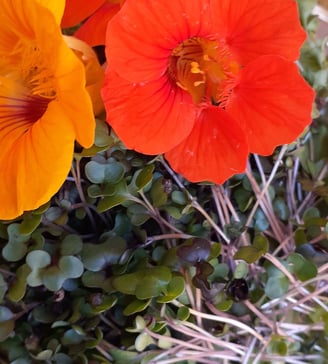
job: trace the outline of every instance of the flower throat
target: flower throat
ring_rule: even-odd
[[[168,70],[168,74],[170,78],[176,85],[189,93],[197,106],[203,103],[210,103],[224,107],[224,104],[231,91],[236,76],[240,68],[237,62],[233,60],[232,56],[226,47],[220,45],[218,41],[212,41],[204,38],[196,37],[188,39],[181,43],[172,51]]]

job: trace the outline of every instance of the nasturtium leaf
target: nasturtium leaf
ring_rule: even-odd
[[[151,299],[145,300],[140,300],[136,299],[126,306],[124,310],[123,309],[123,314],[126,316],[128,316],[144,310],[150,305],[151,301]]]

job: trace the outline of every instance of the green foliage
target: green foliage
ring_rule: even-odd
[[[320,362],[320,356],[326,355],[328,326],[326,276],[328,257],[328,183],[327,164],[328,154],[327,57],[323,50],[323,41],[314,37],[317,20],[311,13],[314,0],[299,0],[300,16],[309,36],[303,48],[299,63],[301,72],[317,92],[315,121],[293,145],[277,149],[271,157],[250,157],[248,174],[237,175],[222,186],[189,183],[173,173],[160,156],[155,159],[127,150],[102,120],[97,120],[95,146],[75,154],[72,173],[53,200],[34,211],[26,212],[20,219],[0,223],[0,237],[2,244],[0,267],[0,360],[15,364],[44,362],[61,364],[90,363],[159,363],[172,360],[187,363],[222,361],[243,362],[247,356],[249,362],[289,362],[289,355],[302,362]],[[191,360],[174,356],[187,349]]]

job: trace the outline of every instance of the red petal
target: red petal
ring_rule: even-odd
[[[239,58],[240,62],[244,64],[254,59],[260,55],[273,54],[283,56],[291,60],[296,60],[299,54],[299,50],[306,37],[306,33],[302,28],[298,16],[297,3],[293,0],[240,0],[236,1],[232,0],[217,0],[212,2],[212,9],[213,21],[220,22],[221,33],[232,50]]]
[[[193,182],[206,181],[211,181],[217,183],[222,183],[234,174],[243,172],[245,170],[248,153],[248,148],[244,133],[232,117],[227,114],[224,110],[218,107],[210,107],[202,111],[191,133],[183,142],[173,149],[164,155],[174,170]]]
[[[266,155],[271,154],[274,148],[279,145],[292,142],[304,129],[311,121],[311,115],[314,92],[301,76],[298,71],[296,64],[276,56],[262,56],[247,65],[240,73],[240,79],[238,84],[234,90],[230,100],[227,105],[227,111],[244,126],[249,139],[250,151],[256,153]]]
[[[98,9],[74,34],[74,36],[84,41],[92,47],[99,45],[104,45],[106,37],[106,31],[108,23],[112,18],[120,10],[120,6],[121,5],[117,4],[106,3]]]
[[[194,124],[196,113],[196,109],[189,94],[177,87],[171,85],[165,77],[153,82],[141,84],[132,84],[118,76],[115,72],[107,70],[102,95],[106,109],[108,122],[128,148],[133,149],[146,154],[157,154],[166,152],[179,143],[189,134]]]
[[[66,3],[63,17],[61,23],[61,27],[64,28],[72,27],[88,17],[102,5],[106,0],[66,0]]]
[[[210,21],[210,0],[176,0],[172,1],[156,0],[127,0],[117,16],[113,18],[108,27],[106,43],[106,53],[108,62],[112,69],[132,82],[150,81],[160,77],[166,72],[171,52],[176,46],[184,40],[194,36],[206,37],[213,33]]]

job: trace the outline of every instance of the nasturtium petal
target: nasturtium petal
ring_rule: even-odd
[[[35,0],[43,6],[47,8],[51,11],[54,16],[56,20],[57,24],[60,24],[64,11],[65,5],[65,0]]]
[[[218,24],[219,33],[224,40],[238,57],[241,62],[245,64],[261,55],[275,54],[280,55],[290,60],[297,60],[300,48],[306,38],[306,34],[301,26],[298,14],[296,1],[292,0],[240,0],[236,1],[230,0],[215,0],[211,2],[211,13],[213,21]]]
[[[36,1],[3,0],[0,16],[0,139],[2,151],[0,158],[0,168],[3,177],[0,184],[0,196],[1,200],[0,219],[10,219],[18,216],[27,210],[32,210],[47,202],[58,190],[64,181],[69,171],[73,155],[74,142],[76,138],[85,147],[91,146],[93,142],[95,125],[90,98],[85,88],[85,71],[82,63],[64,42],[59,26],[49,8]],[[54,7],[60,8],[61,0]],[[52,2],[46,2],[51,9]]]
[[[115,3],[107,2],[97,9],[93,15],[82,24],[74,34],[74,36],[82,40],[88,44],[93,47],[100,45],[104,45],[106,41],[106,30],[109,22],[113,17],[121,8],[119,3]]]
[[[298,137],[305,128],[311,121],[312,104],[314,96],[314,92],[301,76],[295,64],[277,56],[262,56],[247,65],[240,73],[238,83],[234,90],[226,109],[228,113],[232,115],[234,119],[239,121],[247,134],[250,152],[266,155],[271,154],[274,148],[279,145],[291,142]]]
[[[146,154],[159,154],[167,151],[182,141],[190,132],[193,126],[196,113],[196,109],[192,102],[190,95],[177,88],[171,87],[170,83],[163,77],[156,81],[137,84],[131,84],[111,70],[107,70],[104,86],[102,90],[102,95],[107,113],[107,120],[128,148],[136,150]]]
[[[89,16],[95,11],[103,4],[107,1],[105,0],[66,0],[65,10],[62,18],[61,25],[64,29],[76,25],[83,20]]]
[[[111,20],[107,29],[106,48],[107,59],[110,67],[117,72],[121,72],[131,82],[141,82],[155,80],[164,75],[166,71],[171,51],[183,40],[193,36],[206,36],[214,32],[210,20],[210,0],[176,0],[172,1],[154,0],[127,0],[117,16]]]
[[[196,122],[195,126],[189,136],[180,144],[164,155],[174,170],[180,173],[192,182],[207,181],[205,180],[221,183],[234,174],[245,170],[248,152],[248,146],[243,131],[232,117],[221,108],[210,107],[203,110]]]

